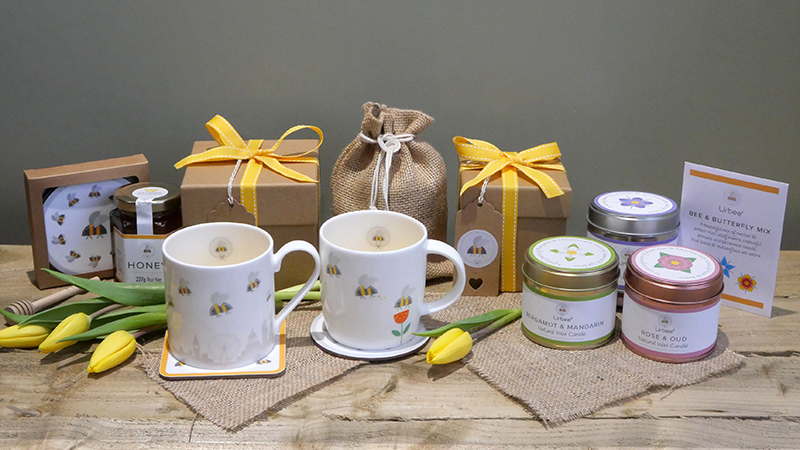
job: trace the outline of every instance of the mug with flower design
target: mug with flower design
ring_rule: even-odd
[[[395,212],[376,210],[365,210],[342,214],[329,219],[320,227],[320,256],[322,263],[321,289],[324,323],[330,337],[341,344],[355,349],[376,350],[396,348],[408,342],[420,326],[420,317],[446,308],[457,300],[464,288],[466,277],[463,263],[456,250],[442,242],[428,239],[426,227],[414,218]],[[428,254],[442,255],[452,261],[457,272],[453,288],[442,299],[427,303],[423,301],[426,277],[426,258]]]

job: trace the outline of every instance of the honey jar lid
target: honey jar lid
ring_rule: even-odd
[[[591,225],[607,231],[637,236],[647,236],[660,235],[674,231],[679,227],[680,219],[677,203],[667,197],[650,193],[634,191],[617,191],[597,195],[590,205],[587,220]]]
[[[137,200],[146,200],[150,202],[153,212],[162,212],[171,210],[180,207],[181,203],[180,196],[180,188],[172,184],[157,182],[141,182],[121,187],[116,190],[114,194],[114,203],[120,210],[135,213]]]
[[[674,245],[657,245],[640,249],[633,253],[629,260],[625,276],[626,288],[629,287],[642,295],[657,301],[680,304],[702,303],[720,294],[724,286],[722,270],[716,259],[706,253],[691,248]]]
[[[568,236],[562,236],[542,239],[532,244],[526,253],[525,262],[522,268],[524,276],[531,281],[551,288],[563,290],[578,290],[595,289],[616,283],[619,276],[618,258],[616,253],[610,246],[591,238]]]

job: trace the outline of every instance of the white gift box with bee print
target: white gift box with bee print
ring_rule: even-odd
[[[407,343],[420,328],[420,317],[446,308],[459,298],[465,283],[464,263],[456,251],[445,243],[427,238],[427,230],[418,220],[400,213],[378,210],[366,210],[347,213],[331,218],[323,224],[320,230],[320,255],[323,266],[321,277],[324,326],[331,338],[340,344],[354,349],[367,350],[393,349]],[[423,302],[426,277],[426,257],[429,253],[440,255],[452,261],[457,273],[454,288],[441,299],[430,303]]]
[[[34,277],[39,288],[43,289],[66,284],[39,269],[48,268],[72,275],[107,278],[114,276],[114,268],[110,232],[109,213],[114,208],[113,195],[116,188],[132,183],[149,180],[149,166],[147,160],[142,154],[125,157],[39,169],[24,170],[24,175],[34,266]]]

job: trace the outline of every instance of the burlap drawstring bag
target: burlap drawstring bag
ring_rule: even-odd
[[[429,144],[421,140],[418,135],[434,122],[433,118],[419,111],[398,109],[375,103],[365,103],[362,108],[364,115],[360,134],[345,148],[334,166],[332,176],[333,208],[336,215],[348,212],[369,209],[383,209],[403,213],[416,219],[426,226],[429,238],[445,241],[447,225],[446,170],[442,156]],[[439,256],[428,256],[427,279],[452,275],[452,263]]]

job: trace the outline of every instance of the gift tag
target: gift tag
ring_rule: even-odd
[[[466,285],[462,295],[469,296],[499,296],[500,274],[500,262],[502,227],[502,215],[489,203],[485,201],[479,205],[477,199],[467,205],[457,212],[455,220],[455,236],[456,248],[464,262],[467,279]]]
[[[235,201],[235,200],[230,203],[226,200],[218,205],[216,208],[208,213],[207,218],[208,222],[232,222],[243,223],[253,225],[257,225],[255,216],[247,210],[242,204]]]

